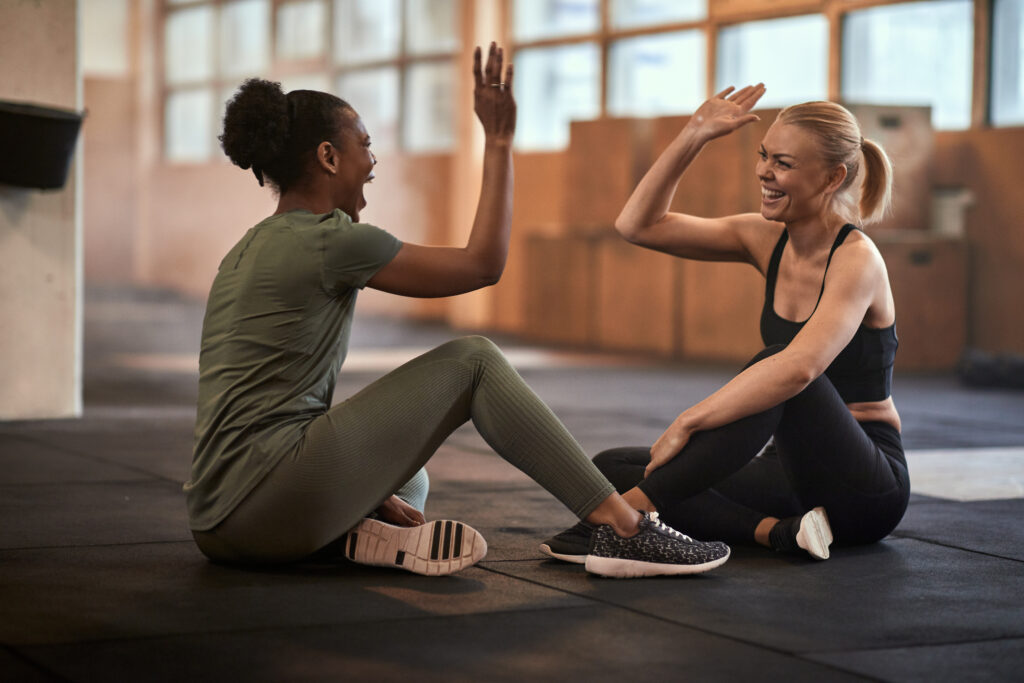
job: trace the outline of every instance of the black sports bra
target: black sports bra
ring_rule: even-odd
[[[848,403],[885,400],[891,393],[892,372],[898,341],[894,324],[884,328],[869,328],[862,324],[849,343],[836,357],[824,373],[833,384],[844,401]],[[788,232],[784,230],[773,252],[766,277],[766,293],[760,324],[762,340],[766,345],[789,344],[807,322],[794,322],[783,318],[776,314],[774,308],[774,296],[779,266],[784,248],[788,240]],[[851,232],[858,228],[848,223],[840,231],[831,249],[826,266],[826,274],[833,254]],[[825,288],[824,278],[815,311]]]

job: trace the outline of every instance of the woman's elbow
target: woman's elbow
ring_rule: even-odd
[[[635,244],[639,243],[642,232],[642,227],[620,216],[615,221],[614,226],[617,232],[627,241]]]

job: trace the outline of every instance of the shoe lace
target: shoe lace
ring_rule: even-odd
[[[675,539],[690,543],[696,542],[693,538],[680,532],[661,521],[658,512],[651,512],[648,517],[655,529]]]

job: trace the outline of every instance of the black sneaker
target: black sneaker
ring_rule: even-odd
[[[571,563],[584,564],[590,551],[592,535],[596,526],[586,521],[580,521],[579,523],[547,540],[539,546],[541,552],[553,558]]]
[[[609,525],[597,526],[593,536],[593,546],[585,562],[586,571],[604,576],[622,578],[701,573],[719,566],[729,559],[730,548],[722,542],[703,542],[697,541],[669,527],[658,519],[658,513],[643,512],[638,534],[628,538],[619,537]]]
[[[487,545],[483,537],[473,528],[460,522],[448,520],[439,520],[412,527],[391,525],[376,519],[367,518],[347,533],[345,541],[345,557],[356,563],[378,566],[399,568],[422,575],[437,576],[452,574],[474,564],[486,555]]]

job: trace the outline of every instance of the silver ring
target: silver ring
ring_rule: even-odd
[[[504,83],[493,83],[489,85],[492,87],[498,88],[502,88],[502,89],[507,85]]]

